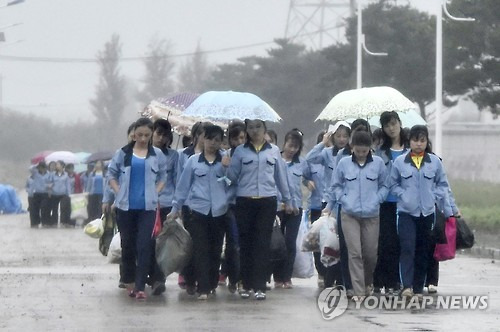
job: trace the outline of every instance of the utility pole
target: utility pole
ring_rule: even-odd
[[[285,38],[289,39],[294,42],[299,42],[313,49],[321,49],[329,45],[342,41],[344,37],[345,19],[354,14],[355,0],[290,0],[287,22],[285,30]]]

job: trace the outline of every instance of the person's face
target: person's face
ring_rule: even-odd
[[[396,119],[392,118],[388,123],[383,126],[383,130],[387,136],[391,138],[391,140],[393,140],[399,137],[401,130],[401,126],[400,122]]]
[[[333,135],[333,142],[335,146],[339,149],[340,149],[345,147],[349,141],[349,136],[347,130],[344,128],[339,128]]]
[[[44,174],[47,172],[47,168],[44,166],[40,166],[38,167],[39,173]]]
[[[60,163],[58,161],[55,165],[55,168],[57,172],[62,172],[63,170],[63,165]]]
[[[202,149],[203,149],[204,145],[205,136],[205,132],[203,130],[198,137],[197,140],[197,146]]]
[[[163,132],[157,129],[157,130],[154,131],[153,135],[152,142],[155,147],[162,148],[166,146],[167,146],[168,140],[168,136],[166,132]]]
[[[131,130],[129,134],[128,135],[128,143],[132,143],[130,142],[134,141],[134,130]]]
[[[54,172],[56,169],[56,163],[52,162],[50,163],[49,164],[49,171]]]
[[[240,145],[245,143],[246,136],[244,131],[241,131],[239,135],[230,139],[230,145],[233,149],[234,148]]]
[[[151,129],[147,126],[140,126],[135,129],[134,135],[134,139],[136,143],[143,147],[147,146],[153,134]]]
[[[299,150],[300,147],[298,143],[293,140],[287,140],[285,143],[283,150],[284,156],[287,159],[292,159]]]
[[[222,143],[222,140],[219,134],[214,137],[209,139],[210,138],[204,138],[204,151],[207,153],[213,154],[217,152],[220,148]]]
[[[103,165],[102,161],[97,161],[94,168],[94,171],[102,171],[103,169]]]
[[[66,171],[68,175],[72,175],[74,172],[74,168],[70,167],[66,167]]]
[[[358,161],[365,161],[370,151],[370,147],[361,145],[354,145],[353,148],[353,153]]]
[[[249,120],[247,124],[247,128],[246,129],[248,134],[251,141],[259,143],[263,141],[265,136],[265,128],[263,122],[260,120]]]
[[[417,138],[414,137],[410,139],[410,147],[412,151],[413,152],[419,154],[425,151],[426,147],[427,147],[428,141],[426,137],[422,135],[421,135]]]

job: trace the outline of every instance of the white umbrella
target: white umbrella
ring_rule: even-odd
[[[52,162],[52,161],[56,162],[60,160],[67,164],[71,163],[74,164],[78,163],[78,157],[73,153],[69,151],[57,151],[52,153],[45,157],[45,161],[48,163]]]
[[[235,119],[243,120],[248,119],[257,119],[265,121],[278,122],[282,119],[272,108],[272,107],[259,97],[251,93],[228,91],[209,91],[201,95],[188,106],[182,115],[212,119],[210,120],[229,121]]]
[[[395,111],[404,113],[416,108],[412,102],[402,94],[394,88],[382,86],[378,87],[364,88],[344,91],[334,96],[319,115],[315,121],[322,120],[329,120],[329,121],[354,119],[358,118],[369,119],[375,116],[378,116],[385,111]]]

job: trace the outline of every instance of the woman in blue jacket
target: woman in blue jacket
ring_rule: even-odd
[[[332,190],[338,203],[342,205],[341,217],[342,221],[342,227],[347,247],[349,268],[354,294],[359,299],[363,299],[365,295],[370,295],[373,279],[373,274],[377,260],[377,252],[379,229],[379,211],[380,205],[386,198],[388,191],[386,180],[387,174],[385,165],[380,157],[371,155],[372,142],[370,133],[362,131],[355,131],[353,135],[351,144],[353,153],[351,157],[341,159],[334,173]]]
[[[121,237],[123,273],[122,277],[127,286],[130,296],[143,301],[146,297],[145,290],[146,280],[150,265],[152,234],[155,221],[155,213],[158,203],[158,194],[163,188],[165,181],[165,161],[164,156],[159,149],[155,148],[150,144],[153,131],[153,124],[149,119],[141,118],[134,123],[134,141],[120,149],[116,152],[108,168],[109,183],[115,194],[115,205],[117,209],[117,222]]]
[[[220,260],[225,227],[225,219],[228,208],[227,189],[225,178],[226,166],[222,166],[222,158],[220,149],[224,134],[223,130],[219,126],[211,125],[205,127],[204,140],[204,148],[202,153],[193,155],[189,158],[181,175],[174,195],[173,208],[167,219],[172,220],[176,218],[184,205],[188,207],[189,217],[184,219],[184,226],[191,236],[193,241],[193,252],[192,261],[188,266],[188,270],[193,269],[193,273],[186,273],[185,277],[188,290],[193,289],[197,283],[198,300],[206,300],[209,294],[213,292],[217,286],[219,273]]]
[[[266,130],[265,122],[261,120],[245,120],[247,135],[247,142],[237,147],[232,157],[224,156],[224,163],[229,165],[228,176],[232,182],[237,181],[236,202],[236,213],[240,242],[242,289],[239,294],[243,299],[250,296],[249,290],[254,289],[256,300],[266,300],[266,283],[268,272],[270,246],[273,224],[276,216],[277,198],[277,189],[281,192],[286,212],[291,214],[293,210],[287,178],[286,166],[281,157],[278,147],[266,142],[264,137]]]
[[[378,259],[374,274],[374,292],[379,294],[383,287],[386,296],[393,296],[395,291],[399,289],[399,240],[397,232],[397,197],[391,194],[389,194],[384,202],[380,206],[380,225],[378,255]],[[382,130],[382,145],[374,152],[377,156],[381,157],[385,164],[389,175],[394,160],[408,150],[408,141],[402,127],[401,121],[396,111],[383,112],[380,117],[380,122]]]
[[[281,223],[281,229],[284,234],[288,257],[282,262],[277,263],[273,270],[273,275],[275,284],[275,288],[283,288],[287,289],[294,288],[291,281],[294,263],[296,255],[296,241],[301,220],[302,212],[302,182],[305,175],[309,181],[311,177],[306,175],[307,170],[305,160],[300,156],[303,146],[303,133],[297,129],[293,129],[285,135],[283,149],[281,156],[287,167],[287,174],[293,209],[292,213],[286,213],[283,208],[280,195],[278,195],[279,201],[279,209],[278,213]]]
[[[410,298],[414,294],[421,299],[429,261],[427,253],[431,238],[431,231],[434,220],[435,206],[441,201],[448,201],[449,186],[443,165],[438,157],[431,153],[427,127],[420,125],[416,125],[410,129],[410,151],[396,158],[391,169],[389,184],[392,192],[398,199],[397,205],[398,213],[398,232],[400,243],[400,275],[403,288],[401,296]],[[445,218],[453,215],[449,203],[444,205]]]

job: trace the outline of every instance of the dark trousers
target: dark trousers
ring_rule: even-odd
[[[439,277],[439,262],[434,259],[434,253],[436,245],[435,237],[431,236],[428,252],[428,262],[427,273],[426,277],[425,286],[433,285],[437,286],[438,285]]]
[[[50,214],[49,195],[46,193],[34,193],[33,200],[33,218],[31,222],[32,227],[38,226],[41,222],[42,225],[50,225]]]
[[[299,215],[287,214],[283,211],[278,212],[281,222],[281,230],[284,236],[287,250],[287,258],[284,260],[275,264],[273,268],[274,281],[283,282],[291,281],[293,271],[293,267],[296,255],[296,241],[301,220],[302,213],[302,209],[299,209]]]
[[[269,260],[271,236],[276,213],[277,202],[275,197],[266,197],[255,199],[243,197],[237,197],[236,202],[236,218],[238,226],[240,245],[240,253],[241,275],[244,289],[266,292],[266,282],[270,266]]]
[[[149,277],[148,282],[152,287],[156,281],[157,282],[165,283],[166,279],[165,275],[164,275],[159,266],[156,260],[156,238],[154,238],[152,242],[150,270],[149,271]],[[160,209],[160,216],[162,223],[166,220],[166,216],[172,211],[172,207],[165,207]]]
[[[36,219],[35,214],[34,201],[34,197],[32,196],[28,196],[28,208],[30,220],[30,223],[33,227],[35,225],[35,221]]]
[[[125,283],[133,283],[135,280],[135,289],[138,291],[144,291],[145,285],[151,262],[152,235],[155,219],[155,211],[139,210],[130,210],[126,211],[117,209],[117,222],[121,237],[122,255],[122,281]]]
[[[88,217],[88,221],[91,221],[95,219],[101,218],[102,214],[102,201],[103,195],[101,194],[89,194],[88,197],[88,203],[87,207]]]
[[[240,256],[239,237],[236,219],[234,211],[234,205],[231,205],[228,210],[226,214],[225,225],[225,237],[226,245],[224,251],[224,256],[222,260],[220,274],[227,275],[230,284],[236,284],[240,279]]]
[[[423,289],[428,266],[428,252],[431,239],[431,231],[434,218],[434,214],[427,216],[414,217],[406,213],[399,212],[398,217],[398,231],[401,249],[400,254],[400,275],[403,288],[413,288],[413,292],[417,294],[421,294]]]
[[[329,267],[325,267],[321,262],[320,257],[321,259],[321,252],[313,252],[315,266],[319,276],[324,277],[324,283],[325,287],[331,287],[336,284],[337,285],[344,285],[342,273],[341,266],[340,264],[336,264]],[[322,210],[315,209],[311,209],[311,216],[310,218],[312,224],[321,217]],[[323,208],[325,207],[326,203],[324,203]]]
[[[68,195],[53,195],[49,198],[50,212],[50,225],[57,225],[59,218],[59,208],[61,213],[60,218],[61,224],[70,224],[71,206],[70,199]]]
[[[338,208],[337,219],[337,227],[339,239],[340,251],[341,258],[340,259],[340,264],[343,283],[346,289],[353,289],[352,285],[349,268],[348,249],[345,240],[344,234],[342,229],[341,216],[341,208],[340,204]]]
[[[204,215],[195,211],[191,211],[190,217],[184,221],[184,226],[191,236],[193,244],[193,255],[187,269],[192,269],[192,273],[186,273],[185,277],[187,285],[193,285],[197,282],[197,289],[199,294],[207,294],[213,289],[217,287],[219,272],[220,260],[224,235],[225,223],[225,215],[217,217],[212,217],[212,214]]]
[[[379,288],[385,287],[386,288],[399,289],[399,254],[400,248],[399,239],[397,231],[397,203],[389,202],[385,202],[380,205],[380,225],[378,247],[378,259],[374,274],[374,287]]]

